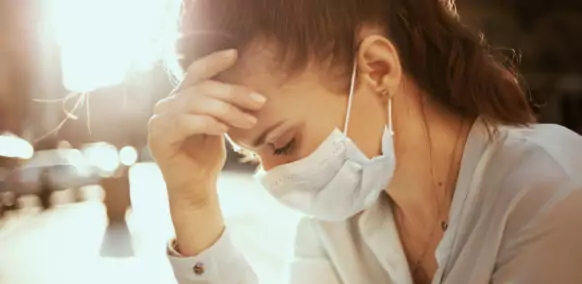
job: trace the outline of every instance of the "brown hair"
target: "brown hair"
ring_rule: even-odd
[[[356,36],[363,24],[375,24],[384,28],[387,36],[397,48],[405,74],[436,101],[462,115],[469,117],[482,117],[493,123],[512,125],[525,125],[536,120],[525,93],[521,87],[515,69],[500,61],[481,36],[461,24],[452,1],[436,0],[259,0],[186,0],[183,7],[180,29],[183,36],[177,50],[183,54],[184,63],[191,62],[199,57],[218,50],[229,48],[243,49],[257,37],[263,37],[274,40],[281,49],[282,62],[291,62],[290,68],[299,68],[313,58],[322,61],[332,59],[332,62],[350,67],[358,45]]]

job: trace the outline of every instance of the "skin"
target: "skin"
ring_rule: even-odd
[[[291,74],[281,69],[276,56],[277,44],[263,39],[258,39],[240,54],[233,51],[215,53],[194,63],[187,71],[186,79],[169,97],[158,104],[150,124],[150,146],[167,183],[171,210],[180,252],[186,256],[194,256],[210,247],[221,235],[224,225],[216,193],[216,181],[225,159],[223,134],[227,133],[232,140],[242,147],[257,154],[265,170],[306,157],[315,150],[334,128],[343,129],[348,101],[349,77],[345,69],[314,61],[310,62],[304,70]],[[400,235],[411,265],[421,267],[412,271],[420,282],[434,274],[437,268],[434,252],[442,236],[439,223],[447,218],[464,146],[472,121],[454,114],[432,101],[403,72],[399,57],[392,43],[373,27],[364,27],[360,35],[361,44],[357,54],[357,82],[348,135],[368,157],[380,154],[382,132],[388,120],[388,101],[392,102],[394,138],[397,165],[394,176],[386,191],[396,206],[394,210]],[[258,93],[265,101],[256,99]]]

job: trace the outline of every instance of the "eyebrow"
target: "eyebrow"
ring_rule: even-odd
[[[265,129],[253,142],[251,146],[254,148],[258,148],[266,143],[265,142],[265,141],[269,133],[281,125],[286,122],[286,120],[282,120],[277,123]]]

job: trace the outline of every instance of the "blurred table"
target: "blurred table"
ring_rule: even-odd
[[[170,267],[165,257],[165,243],[173,234],[164,183],[156,166],[152,164],[139,164],[131,168],[130,173],[132,210],[127,214],[127,227],[117,225],[108,227],[106,213],[97,188],[86,189],[91,200],[77,204],[68,204],[63,201],[54,209],[41,213],[33,208],[28,208],[4,221],[0,228],[0,284],[29,284],[52,283],[68,284],[89,283],[175,283]],[[295,227],[300,216],[280,206],[255,184],[248,171],[226,171],[219,182],[220,194],[224,213],[235,244],[245,255],[261,279],[261,283],[279,283],[287,261],[291,256]],[[56,199],[67,199],[62,192]]]

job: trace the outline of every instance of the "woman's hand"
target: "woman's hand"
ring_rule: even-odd
[[[188,68],[186,77],[179,87],[167,98],[160,101],[155,107],[154,114],[149,124],[149,146],[166,182],[172,215],[182,254],[196,254],[210,246],[220,235],[223,225],[216,190],[217,178],[224,164],[226,155],[223,135],[232,127],[246,129],[253,128],[258,120],[251,114],[261,109],[265,102],[265,98],[242,86],[231,85],[211,80],[215,76],[234,65],[237,58],[236,51],[230,50],[212,54],[195,62]]]

